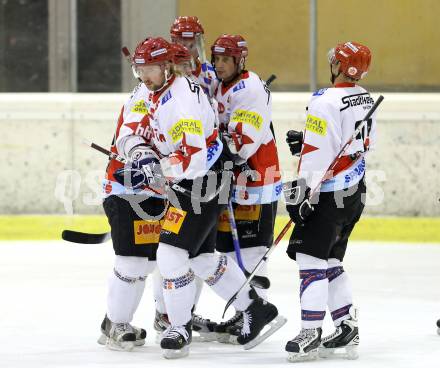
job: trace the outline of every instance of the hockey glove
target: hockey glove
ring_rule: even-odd
[[[146,186],[151,187],[160,188],[165,185],[165,180],[162,173],[159,161],[159,158],[156,153],[146,146],[135,146],[130,155],[131,164],[128,164],[123,168],[116,170],[113,176],[116,180],[119,183],[130,189],[139,189]]]
[[[294,130],[289,130],[286,135],[286,141],[293,156],[299,156],[301,152],[302,148],[303,140],[303,132],[299,132]]]
[[[288,212],[290,217],[295,224],[304,224],[312,213],[314,208],[310,202],[309,196],[310,194],[310,189],[303,178],[287,183],[283,184],[283,190],[286,202],[286,208]]]

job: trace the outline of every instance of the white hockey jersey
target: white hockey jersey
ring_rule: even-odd
[[[207,98],[200,85],[189,78],[173,76],[164,88],[157,92],[150,93],[147,103],[149,111],[150,123],[154,133],[153,141],[156,148],[164,158],[160,161],[164,175],[175,181],[186,179],[194,179],[205,175],[214,162],[219,158],[222,150],[222,144],[218,137],[218,133],[215,127],[215,115]]]
[[[311,98],[308,108],[304,134],[304,141],[298,168],[299,177],[305,178],[308,186],[313,190],[320,182],[329,166],[340,151],[342,147],[350,138],[357,127],[373,105],[374,101],[365,89],[352,83],[341,83],[332,88],[327,88],[316,91]],[[375,113],[363,130],[351,144],[329,178],[323,183],[319,191],[324,192],[341,190],[357,184],[365,174],[365,156],[367,152],[375,143],[376,131]]]
[[[271,120],[271,98],[270,91],[262,80],[253,72],[244,71],[238,81],[226,87],[221,82],[213,95],[218,103],[220,130],[226,132],[236,134],[239,140],[238,155],[247,161],[250,168],[258,173],[258,181],[249,181],[237,172],[233,195],[233,201],[238,203],[247,205],[269,203],[277,201],[280,195],[282,186],[277,150],[272,132],[270,128]]]
[[[139,83],[134,89],[131,95],[127,100],[121,110],[118,120],[116,130],[110,150],[120,155],[125,158],[129,158],[128,153],[135,145],[144,144],[152,145],[153,131],[150,125],[148,114],[148,110],[145,102],[148,97],[149,92],[144,83]],[[150,196],[161,197],[161,196],[147,189],[139,189],[134,191],[125,187],[116,181],[113,175],[116,170],[124,167],[124,165],[118,161],[111,159],[108,164],[103,185],[104,198],[111,195],[128,194],[144,194]]]

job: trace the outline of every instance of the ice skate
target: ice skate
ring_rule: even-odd
[[[314,360],[318,358],[318,348],[320,344],[321,340],[322,330],[321,328],[311,328],[309,329],[301,329],[300,333],[293,339],[287,342],[285,349],[288,353],[288,360],[291,362],[296,362]]]
[[[216,334],[216,338],[218,342],[223,343],[230,343],[231,333],[230,329],[240,323],[242,327],[243,317],[243,316],[242,312],[238,311],[237,311],[233,317],[232,317],[228,320],[220,323],[216,325],[214,329]],[[235,339],[235,343],[237,343],[236,338]]]
[[[167,359],[176,359],[184,357],[189,354],[189,345],[192,339],[192,324],[190,320],[186,325],[182,326],[169,326],[165,332],[163,333],[163,337],[160,344],[163,351],[163,356]]]
[[[253,301],[247,309],[243,313],[243,325],[238,336],[231,335],[230,342],[235,344],[235,340],[239,345],[244,345],[244,349],[248,350],[253,348],[261,343],[283,326],[288,320],[284,317],[279,315],[277,309],[274,305],[259,297],[253,289],[250,292],[250,296]],[[263,332],[266,325],[270,328]]]
[[[107,341],[110,337],[110,332],[113,324],[106,315],[103,320],[101,324],[101,335],[97,341],[100,345],[107,345]],[[135,340],[133,346],[141,346],[145,344],[146,335],[146,331],[144,329],[134,326],[127,323],[128,327],[127,328],[127,334],[131,332],[135,334]],[[127,348],[119,348],[115,347],[114,350],[131,350],[130,348],[126,349]],[[124,338],[128,341],[131,341],[131,335],[128,335]],[[129,347],[130,344],[126,343],[122,344]],[[109,348],[113,348],[110,345]]]
[[[200,342],[209,342],[217,340],[217,335],[215,329],[218,323],[213,322],[208,319],[206,319],[199,315],[193,313],[192,324],[192,331],[197,333],[198,335],[193,336],[193,341]]]
[[[353,360],[358,358],[357,348],[359,344],[359,339],[358,324],[356,319],[352,318],[341,322],[341,325],[337,327],[335,332],[332,334],[323,338],[319,350],[319,357],[326,358],[338,357]]]
[[[155,342],[159,344],[160,343],[163,336],[164,331],[170,326],[170,323],[167,314],[160,313],[156,310],[155,318],[153,327],[156,332],[156,337]]]

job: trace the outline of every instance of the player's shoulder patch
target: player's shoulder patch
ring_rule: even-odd
[[[233,93],[237,92],[238,91],[246,88],[245,82],[244,80],[240,80],[240,81],[237,85],[233,87]]]
[[[311,95],[313,96],[320,96],[324,94],[328,88],[324,88],[320,89],[316,91]]]
[[[171,90],[170,90],[162,97],[161,101],[161,105],[163,105],[169,100],[172,98]]]

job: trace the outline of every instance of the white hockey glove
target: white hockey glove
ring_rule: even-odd
[[[121,184],[130,189],[139,189],[146,186],[154,188],[161,188],[165,185],[165,181],[161,169],[158,155],[151,149],[147,146],[143,145],[139,145],[134,147],[130,152],[130,158],[131,164],[126,165],[124,168],[117,170],[114,174],[115,179]]]
[[[241,145],[241,136],[235,133],[222,133],[222,139],[224,146],[223,153],[227,160],[233,161],[234,165],[239,166],[243,165],[247,161],[240,156],[239,156],[238,152]]]

